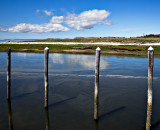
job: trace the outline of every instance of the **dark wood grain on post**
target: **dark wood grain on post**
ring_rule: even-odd
[[[45,57],[44,64],[44,75],[45,89],[45,107],[48,107],[48,61],[49,53],[49,49],[47,46],[44,50],[44,59]]]
[[[151,125],[151,121],[152,107],[152,94],[153,80],[153,70],[154,56],[154,49],[151,47],[149,47],[148,50],[148,92],[147,107],[147,113],[146,126],[146,130],[150,130]]]
[[[10,99],[10,90],[11,80],[10,82],[11,78],[11,49],[9,48],[7,48],[7,99]]]
[[[100,55],[101,49],[98,47],[96,50],[96,58],[95,65],[96,63],[95,68],[95,84],[94,99],[94,119],[97,120],[98,118],[98,96],[99,82],[99,74],[100,60]]]

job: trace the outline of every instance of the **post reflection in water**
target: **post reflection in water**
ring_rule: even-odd
[[[49,116],[48,107],[46,107],[45,110],[45,114],[46,126],[46,130],[49,130]]]
[[[98,127],[98,120],[95,120],[94,123],[94,130],[99,130]]]
[[[50,55],[49,69],[50,73],[49,78],[55,80],[50,82],[50,86],[49,90],[51,89],[49,98],[51,103],[56,103],[56,109],[48,104],[48,109],[43,107],[44,105],[44,65],[43,63],[44,55],[39,53],[30,55],[27,53],[23,53],[28,57],[22,58],[17,56],[17,53],[13,53],[13,63],[13,68],[14,72],[12,75],[13,85],[11,81],[11,86],[13,93],[10,94],[14,96],[14,104],[12,97],[11,103],[7,103],[8,115],[7,115],[5,106],[6,104],[6,73],[7,63],[3,64],[1,57],[0,60],[0,79],[2,87],[0,87],[0,97],[5,99],[0,101],[0,106],[4,104],[4,107],[0,107],[1,115],[0,122],[0,129],[4,130],[13,129],[44,129],[49,130],[53,128],[71,128],[74,126],[69,122],[73,123],[77,130],[85,128],[97,130],[104,129],[124,129],[124,125],[127,130],[132,129],[147,129],[158,128],[158,122],[159,114],[154,115],[154,119],[155,125],[151,127],[151,113],[156,113],[159,107],[158,101],[159,101],[158,97],[160,90],[159,84],[160,70],[158,64],[155,64],[154,69],[155,72],[154,77],[154,86],[156,90],[154,97],[156,103],[155,109],[147,105],[147,89],[149,82],[147,85],[147,76],[146,74],[148,69],[147,62],[147,58],[140,57],[131,57],[101,56],[101,67],[101,103],[102,107],[101,111],[103,118],[96,122],[92,119],[93,113],[93,89],[94,81],[95,55],[54,54]],[[13,104],[17,108],[21,106],[26,109],[20,109],[14,114]],[[160,62],[160,58],[155,58],[156,63]],[[49,115],[61,115],[54,118]],[[137,103],[131,104],[130,99],[134,99],[132,101]],[[6,60],[6,52],[2,55]],[[77,100],[69,100],[75,96]],[[120,111],[121,107],[128,109]],[[71,115],[71,121],[67,120]],[[136,120],[132,122],[127,119]],[[85,63],[80,62],[81,58]],[[61,112],[65,112],[62,116]],[[11,110],[11,106],[12,104],[12,112]],[[42,109],[44,113],[41,113]],[[87,110],[89,112],[83,112]],[[8,109],[10,105],[10,110]],[[24,111],[27,110],[27,113]],[[23,105],[25,101],[25,105]],[[23,117],[19,116],[23,115]]]
[[[11,81],[10,83],[11,77],[11,49],[9,48],[7,48],[7,99],[10,99],[10,85]]]
[[[8,112],[9,126],[9,130],[13,130],[13,125],[12,116],[12,112],[11,103],[10,99],[7,100],[8,106]]]

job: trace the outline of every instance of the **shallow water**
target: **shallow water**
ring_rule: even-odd
[[[37,130],[51,129],[62,130],[106,130],[104,129],[113,130],[141,130],[145,129],[147,106],[147,88],[148,62],[148,58],[143,58],[120,56],[101,56],[100,83],[99,89],[100,93],[99,98],[99,119],[98,123],[93,121],[94,77],[95,55],[90,55],[60,54],[52,53],[49,56],[49,105],[48,110],[45,110],[44,105],[44,55],[39,53],[12,53],[11,62],[12,66],[11,71],[12,71],[11,78],[11,102],[7,102],[6,97],[6,89],[7,85],[6,80],[6,69],[7,65],[6,60],[7,58],[6,53],[0,53],[0,129],[5,130],[12,129],[11,126],[15,130]],[[160,129],[160,115],[159,111],[160,105],[159,97],[160,93],[160,59],[156,58],[155,57],[154,62],[153,98],[152,123],[151,129],[156,130]]]

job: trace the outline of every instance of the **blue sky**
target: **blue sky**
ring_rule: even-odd
[[[0,39],[4,39],[8,38],[13,39],[30,39],[61,38],[88,37],[106,37],[110,36],[125,37],[131,37],[140,36],[148,34],[160,34],[160,0],[82,0],[78,1],[74,0],[0,0]]]

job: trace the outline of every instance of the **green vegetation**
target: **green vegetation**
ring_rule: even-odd
[[[27,50],[32,50],[30,51],[35,50],[40,50],[38,51],[44,50],[44,49],[46,46],[50,48],[50,50],[57,50],[68,49],[72,49],[72,47],[76,47],[74,45],[72,46],[58,45],[44,44],[31,44],[33,45],[29,44],[0,44],[0,49],[1,51],[5,51],[7,47],[11,47],[12,51],[16,51]]]
[[[43,52],[46,46],[50,48],[50,52],[55,52],[72,53],[88,53],[90,54],[95,53],[95,49],[98,47],[95,45],[60,45],[42,44],[0,44],[0,51],[6,51],[6,48],[9,47],[10,47],[13,52]],[[120,54],[143,55],[147,55],[148,46],[139,46],[123,45],[117,46],[113,45],[113,46],[100,45],[99,47],[101,48],[102,52],[102,54]],[[160,46],[154,46],[154,51],[156,55],[160,55]]]
[[[8,47],[11,47],[12,51],[19,52],[43,52],[45,47],[47,46],[50,48],[50,52],[63,53],[82,53],[82,54],[86,53],[90,54],[95,53],[95,49],[97,48],[97,45],[89,44],[91,45],[81,45],[83,44],[75,45],[67,45],[47,44],[40,44],[42,43],[36,44],[12,44],[14,43],[10,44],[6,43],[8,44],[0,44],[0,51],[6,51],[7,46]],[[32,41],[34,42],[76,42],[87,43],[106,42],[110,42],[129,43],[138,43],[142,44],[149,43],[160,43],[160,34],[156,35],[152,34],[141,37],[128,38],[120,37],[90,37],[86,38],[82,37],[78,37],[73,39],[51,39]],[[139,55],[147,55],[148,46],[124,45],[117,46],[113,45],[112,46],[102,45],[98,45],[101,49],[102,54],[116,54]],[[154,52],[156,55],[160,55],[160,46],[154,46]],[[31,41],[27,41],[30,42],[32,42]]]
[[[142,43],[140,44],[145,43],[160,43],[160,34],[157,35],[151,34],[149,35],[148,35],[140,37],[133,37],[129,38],[119,37],[85,37],[87,38],[83,37],[79,37],[72,39],[53,39],[51,38],[43,40],[38,40],[32,42],[82,42],[89,43],[104,42],[111,42],[118,43],[116,42],[125,43]],[[29,41],[24,41],[27,42]]]
[[[89,43],[104,42],[111,42],[118,43],[116,42],[121,43],[160,43],[160,38],[158,39],[151,39],[135,38],[77,38],[73,39],[54,39],[38,40],[34,42],[80,42]]]

